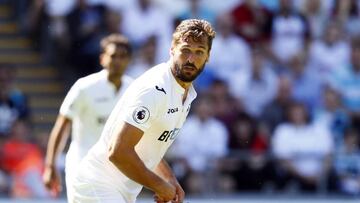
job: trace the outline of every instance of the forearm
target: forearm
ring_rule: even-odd
[[[167,181],[177,181],[176,177],[175,176],[172,171],[171,167],[168,164],[163,158],[155,169],[155,173],[157,174]]]
[[[60,115],[57,119],[55,124],[50,134],[49,140],[48,143],[46,156],[45,161],[46,166],[52,167],[55,166],[56,159],[58,155],[64,148],[65,143],[68,138],[70,133],[69,134],[71,124],[70,120]]]
[[[155,192],[157,192],[157,191],[159,187],[160,186],[164,185],[165,181],[159,176],[157,175],[146,167],[135,151],[135,150],[131,149],[130,150],[122,151],[120,156],[110,156],[109,159],[122,173],[134,181],[142,185]]]

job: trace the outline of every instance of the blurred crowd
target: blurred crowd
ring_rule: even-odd
[[[168,58],[172,31],[179,21],[189,18],[200,18],[208,20],[215,27],[217,35],[214,40],[209,62],[195,84],[199,95],[179,136],[166,156],[188,194],[234,193],[242,191],[332,193],[360,196],[360,0],[170,0],[17,0],[12,2],[22,31],[32,39],[45,60],[59,69],[70,85],[75,79],[100,70],[98,59],[100,49],[98,40],[110,33],[121,33],[128,37],[135,51],[132,61],[126,73],[135,78],[157,63],[163,62]],[[3,67],[0,82],[0,93],[0,105],[1,163],[0,186],[1,194],[22,197],[30,190],[34,196],[43,197],[47,195],[34,177],[41,171],[42,145],[32,145],[27,135],[30,131],[26,118],[29,110],[25,107],[26,99],[10,87],[12,73],[8,67]],[[32,185],[31,189],[14,189],[18,179],[19,185]],[[27,156],[18,157],[20,151],[25,151]],[[42,144],[43,138],[34,137]],[[7,184],[10,177],[13,184]]]

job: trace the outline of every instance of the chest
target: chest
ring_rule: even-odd
[[[104,86],[100,86],[90,91],[87,91],[85,97],[85,101],[87,104],[85,110],[86,114],[90,114],[95,117],[99,116],[102,117],[107,118],[120,98],[121,96],[121,90],[119,91],[115,91],[115,89],[110,87]]]
[[[161,135],[158,140],[160,141],[164,141],[173,140],[177,137],[177,135],[184,123],[187,117],[190,110],[191,102],[187,99],[183,104],[182,101],[182,96],[178,94],[173,94],[163,106],[161,109],[156,121],[157,123],[158,124],[153,126],[160,126],[159,131],[162,132]]]

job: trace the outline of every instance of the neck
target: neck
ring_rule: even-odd
[[[178,84],[185,89],[185,92],[187,92],[192,83],[190,82],[184,82],[174,76]]]
[[[173,67],[171,67],[171,72],[174,77],[176,81],[181,87],[185,89],[182,99],[182,103],[184,104],[186,100],[190,86],[191,86],[192,82],[186,82],[182,81],[176,77],[174,71],[175,71]]]
[[[116,88],[116,90],[119,90],[121,86],[121,77],[117,75],[110,75],[109,73],[108,77],[108,81],[110,81]]]

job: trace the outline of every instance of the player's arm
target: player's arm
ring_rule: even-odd
[[[162,200],[167,201],[173,200],[175,197],[175,187],[171,184],[167,182],[146,167],[136,152],[135,147],[143,135],[143,131],[123,121],[118,128],[114,132],[112,136],[114,139],[111,140],[109,151],[108,153],[109,159],[121,172],[131,179],[148,188],[156,193]]]
[[[155,169],[155,173],[157,174],[165,180],[175,186],[176,190],[176,202],[183,202],[185,195],[185,193],[183,189],[179,183],[176,177],[172,171],[171,167],[170,167],[165,159],[162,159],[161,161]]]
[[[56,169],[56,162],[58,155],[64,148],[67,139],[68,139],[71,126],[72,123],[70,119],[60,114],[57,118],[54,126],[50,134],[49,140],[48,142],[46,155],[45,162],[45,168],[43,176],[43,180],[46,187],[47,188],[56,194],[61,190],[61,183],[59,175]]]

